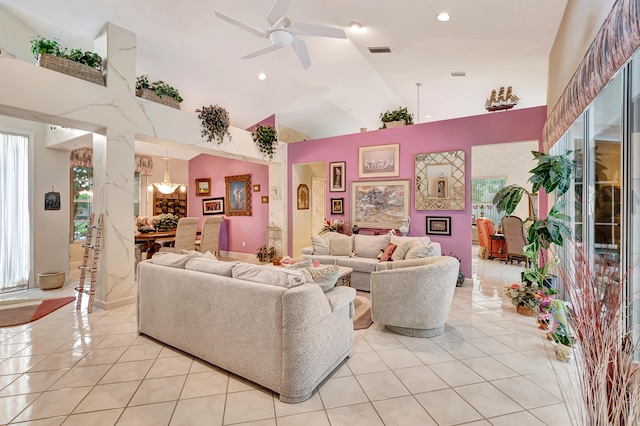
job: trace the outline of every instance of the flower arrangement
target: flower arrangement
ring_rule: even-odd
[[[342,232],[344,228],[344,221],[335,219],[331,222],[331,221],[325,219],[324,227],[320,230],[319,234],[320,236],[325,234],[329,232]]]
[[[259,125],[252,133],[252,137],[254,141],[258,147],[261,153],[266,157],[268,156],[270,160],[274,157],[276,149],[278,145],[277,138],[277,133],[276,129],[272,126],[267,126]]]
[[[198,113],[198,117],[202,122],[201,135],[207,138],[208,142],[216,141],[218,145],[222,144],[226,135],[231,140],[231,135],[229,131],[230,121],[229,113],[225,108],[221,107],[217,105],[204,106],[196,111]]]
[[[179,217],[175,215],[170,213],[165,213],[167,214],[162,214],[158,215],[155,219],[155,225],[157,229],[173,229],[177,228]]]
[[[541,298],[541,290],[537,283],[528,283],[524,284],[520,283],[513,283],[515,284],[505,285],[504,290],[504,294],[511,299],[511,303],[515,306],[524,306],[533,309],[538,309]]]

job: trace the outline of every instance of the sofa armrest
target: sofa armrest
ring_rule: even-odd
[[[302,254],[305,255],[312,255],[314,254],[314,250],[313,247],[306,247],[302,248]]]
[[[343,286],[338,286],[325,293],[325,295],[331,307],[332,313],[344,306],[352,302],[356,295],[356,289],[354,288]]]

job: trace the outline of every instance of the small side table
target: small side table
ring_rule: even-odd
[[[504,235],[502,234],[492,234],[488,237],[490,237],[492,247],[491,248],[493,247],[493,241],[498,241],[499,243],[499,250],[498,250],[500,261],[505,260],[506,263],[506,253],[504,252],[503,245],[504,240],[505,242]],[[489,250],[489,259],[493,259],[494,258],[491,254],[492,250]]]
[[[338,266],[339,270],[338,281],[337,279],[336,286],[351,286],[351,274],[353,271],[353,269],[349,267]]]

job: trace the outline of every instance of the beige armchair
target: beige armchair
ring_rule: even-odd
[[[223,221],[223,216],[216,216],[214,217],[209,217],[204,220],[201,233],[201,238],[199,247],[199,251],[204,252],[211,251],[216,257],[220,257],[219,248],[219,240],[221,224]]]
[[[447,256],[440,256],[411,260],[391,261],[385,271],[371,272],[371,282],[372,318],[374,322],[383,324],[390,330],[396,333],[414,337],[432,337],[443,333],[444,325],[448,315],[456,287],[456,282],[459,270],[459,263],[457,259]]]
[[[177,252],[182,249],[187,250],[195,250],[195,244],[197,232],[197,228],[199,221],[199,217],[188,217],[184,218],[180,218],[176,230],[175,238],[163,239],[157,239],[156,244],[161,244],[160,251]],[[170,244],[173,243],[173,246],[168,246],[165,244]]]

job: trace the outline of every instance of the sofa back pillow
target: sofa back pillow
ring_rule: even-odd
[[[336,284],[339,274],[339,267],[335,265],[327,265],[313,268],[311,259],[306,261],[297,263],[285,267],[285,269],[301,270],[304,274],[306,283],[314,283],[320,286],[324,292],[331,290]]]
[[[180,254],[168,252],[158,252],[153,255],[152,259],[152,263],[159,265],[176,268],[184,269],[186,264],[188,260],[201,256],[201,254]]]
[[[311,238],[314,251],[313,252],[314,255],[329,255],[330,251],[329,240],[325,239],[326,238],[316,236],[312,236]]]
[[[407,241],[405,242],[399,242],[392,254],[391,259],[393,261],[403,260],[405,258],[406,254],[411,246],[412,242],[411,241]]]
[[[228,277],[232,277],[232,269],[240,262],[224,262],[212,259],[209,259],[204,257],[195,257],[190,259],[186,262],[185,269]]]
[[[305,279],[302,271],[282,268],[271,266],[265,266],[249,264],[240,262],[232,270],[232,277],[238,279],[282,287],[288,288],[292,288],[305,283]]]
[[[380,235],[376,236],[355,234],[354,241],[355,246],[354,250],[358,257],[362,257],[376,259],[381,250],[385,250],[389,244],[390,240],[388,234]]]
[[[417,240],[412,242],[405,256],[405,259],[416,259],[428,257],[432,255],[434,251],[434,247],[430,243],[425,245],[422,240]]]
[[[329,240],[330,251],[329,254],[333,256],[350,256],[352,251],[352,238],[345,236],[343,237],[337,237],[339,238],[334,237]]]
[[[430,238],[426,236],[422,237],[413,237],[403,236],[391,235],[390,238],[390,242],[396,244],[396,245],[400,245],[401,243],[408,242],[410,243],[417,240],[421,240],[425,245],[427,245],[431,242]]]

